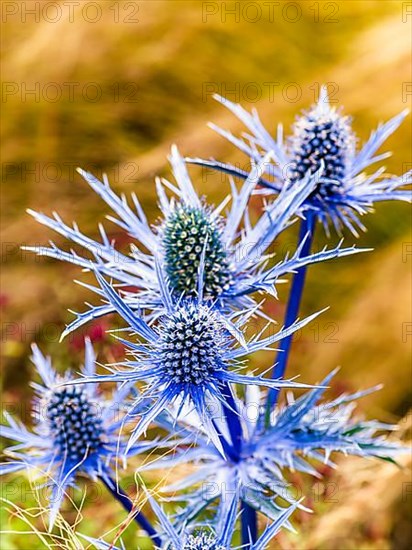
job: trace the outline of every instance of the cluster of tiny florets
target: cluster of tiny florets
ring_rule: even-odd
[[[349,118],[342,116],[333,109],[322,110],[317,106],[304,115],[298,118],[294,125],[294,131],[290,141],[291,166],[288,176],[292,182],[302,179],[307,172],[314,173],[320,169],[323,160],[324,170],[322,174],[322,180],[332,180],[334,186],[341,184],[345,178],[349,159],[354,152],[355,140],[351,127]],[[329,185],[321,185],[318,191],[322,194],[328,194]]]
[[[223,546],[216,543],[216,538],[212,534],[208,534],[202,533],[203,534],[190,535],[185,542],[184,550],[226,550]]]
[[[224,367],[221,352],[225,339],[224,331],[216,313],[205,306],[200,306],[196,304],[185,304],[167,317],[161,324],[160,328],[159,355],[159,361],[164,370],[166,377],[176,383],[185,383],[199,385],[209,380],[216,370]]]
[[[229,262],[221,238],[221,232],[218,222],[211,217],[207,210],[201,207],[195,207],[184,205],[178,205],[165,221],[163,229],[163,243],[165,266],[172,290],[177,293],[192,297],[196,294],[199,267],[203,251],[205,248],[204,265],[204,297],[215,298],[230,288],[231,276]]]
[[[55,444],[59,447],[60,451],[73,460],[78,460],[83,458],[99,448],[102,444],[102,421],[95,406],[90,400],[86,392],[77,386],[66,386],[52,391],[46,402],[46,417],[50,432]]]

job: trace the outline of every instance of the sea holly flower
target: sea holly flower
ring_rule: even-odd
[[[212,550],[224,550],[230,547],[234,532],[237,516],[237,503],[236,498],[232,498],[227,507],[224,514],[219,518],[213,530],[209,529],[197,529],[192,532],[183,525],[181,528],[177,528],[173,525],[157,502],[151,497],[149,497],[151,505],[160,523],[162,532],[161,537],[165,540],[164,549],[175,550],[197,550],[201,549]]]
[[[0,436],[19,442],[4,451],[11,460],[0,465],[0,474],[34,468],[41,477],[45,477],[52,490],[50,501],[50,529],[52,528],[67,488],[75,484],[77,476],[83,475],[93,480],[99,479],[115,494],[116,485],[112,478],[112,466],[118,452],[125,451],[125,442],[118,436],[123,416],[122,405],[129,390],[125,387],[113,392],[111,399],[105,399],[97,393],[98,385],[73,385],[71,375],[60,376],[53,370],[50,358],[43,356],[37,346],[32,345],[33,353],[32,359],[42,380],[43,384],[33,383],[36,393],[36,400],[32,415],[34,425],[33,432],[6,412],[7,425],[0,426]],[[82,372],[88,377],[95,375],[95,357],[91,342],[85,339],[85,362]],[[130,450],[131,454],[136,454],[154,446],[156,441],[137,444]]]
[[[266,175],[260,181],[261,185],[274,193],[295,185],[305,177],[323,168],[316,187],[308,196],[302,206],[302,212],[313,213],[327,230],[331,221],[338,232],[346,225],[356,237],[358,228],[365,229],[359,217],[369,211],[375,202],[394,200],[411,201],[412,194],[404,187],[412,182],[411,171],[399,177],[385,175],[385,167],[380,167],[369,174],[365,173],[372,165],[388,157],[390,153],[375,154],[406,117],[407,111],[402,112],[372,132],[370,138],[361,148],[357,149],[358,140],[352,128],[351,119],[329,104],[327,89],[324,85],[321,90],[318,102],[297,118],[290,137],[284,143],[282,126],[279,127],[276,139],[265,129],[256,110],[250,113],[237,104],[219,96],[214,96],[241,120],[250,132],[241,139],[214,125],[210,126],[245,153],[255,162],[270,151],[275,162],[265,164]],[[246,173],[231,165],[223,164],[213,160],[186,159],[190,162],[218,169],[242,178],[246,178]]]
[[[192,521],[206,508],[217,502],[221,514],[227,508],[227,495],[237,494],[238,498],[274,521],[281,511],[276,498],[294,503],[289,490],[287,470],[304,473],[319,478],[321,473],[315,468],[316,461],[335,467],[330,455],[337,452],[348,455],[394,461],[395,457],[406,450],[400,444],[387,439],[386,434],[396,427],[375,421],[365,421],[354,416],[353,412],[358,399],[377,389],[362,391],[351,394],[343,394],[329,401],[320,400],[334,373],[333,371],[320,385],[296,399],[290,394],[285,406],[278,406],[271,412],[269,425],[265,420],[266,409],[263,405],[258,388],[248,387],[243,409],[240,400],[237,404],[244,434],[241,455],[235,459],[227,455],[223,457],[213,446],[209,445],[199,422],[194,414],[185,416],[181,424],[188,426],[191,422],[197,433],[193,438],[191,447],[177,449],[173,457],[166,457],[146,465],[143,470],[169,468],[186,463],[196,464],[197,468],[193,473],[165,488],[164,491],[179,492],[185,504],[178,516],[178,522]],[[190,427],[185,436],[190,439]],[[182,492],[192,487],[188,494]]]
[[[196,530],[192,533],[185,529],[178,530],[168,518],[157,502],[152,497],[150,500],[152,506],[160,522],[162,529],[166,536],[167,542],[163,548],[169,550],[235,550],[231,543],[235,532],[237,517],[237,500],[236,496],[232,496],[223,512],[214,526],[208,530],[204,529]],[[296,504],[283,510],[276,520],[272,524],[268,525],[258,540],[247,547],[251,550],[265,550],[270,541],[288,521],[293,512],[296,508]]]
[[[235,532],[237,517],[237,505],[236,498],[232,498],[227,507],[224,514],[216,525],[209,527],[189,529],[185,526],[178,528],[169,519],[161,507],[153,498],[149,497],[151,505],[161,525],[161,530],[159,534],[164,541],[159,550],[236,550],[231,543]],[[249,546],[249,550],[265,550],[267,545],[288,522],[289,518],[297,506],[293,505],[282,511],[277,520],[267,526],[258,540]],[[99,539],[81,536],[100,550],[119,549]],[[125,545],[121,544],[121,550]],[[245,547],[241,546],[238,550]]]
[[[109,374],[85,377],[81,382],[111,381],[121,384],[132,384],[141,381],[147,382],[146,390],[136,398],[136,405],[149,399],[153,400],[153,405],[138,413],[140,418],[131,436],[128,447],[132,445],[156,418],[176,401],[180,401],[180,411],[188,402],[196,410],[208,435],[222,454],[224,453],[220,436],[214,422],[213,408],[221,403],[229,410],[233,409],[233,394],[230,384],[261,385],[276,389],[287,387],[309,387],[292,381],[282,380],[270,380],[262,376],[247,376],[239,373],[239,360],[253,352],[267,349],[278,340],[304,326],[319,314],[313,315],[285,329],[266,337],[255,336],[250,342],[245,342],[240,329],[253,312],[246,312],[238,319],[232,319],[222,314],[210,303],[203,302],[203,286],[199,285],[197,299],[181,299],[175,302],[160,268],[157,269],[161,291],[162,305],[156,324],[149,326],[138,312],[132,310],[108,282],[96,271],[96,276],[106,299],[128,324],[128,330],[141,340],[137,342],[122,340],[134,357],[120,365],[108,366]],[[128,418],[137,415],[133,406],[128,414]],[[204,264],[198,269],[202,274]]]
[[[278,235],[293,222],[296,213],[310,194],[316,189],[319,172],[309,175],[292,187],[283,190],[274,202],[267,205],[260,219],[252,226],[249,220],[248,201],[269,162],[270,154],[254,166],[239,190],[232,183],[231,194],[217,207],[213,207],[198,196],[188,174],[186,167],[176,148],[173,148],[170,159],[176,184],[158,179],[156,183],[162,220],[153,228],[145,216],[136,195],[132,195],[133,209],[124,196],[118,197],[111,189],[105,176],[102,183],[86,171],[78,170],[92,188],[114,211],[117,217],[109,217],[135,240],[131,247],[130,255],[123,254],[116,249],[101,225],[102,242],[97,242],[82,234],[76,224],[69,226],[55,213],[53,218],[31,211],[36,220],[54,230],[91,254],[93,258],[62,250],[53,244],[49,247],[27,247],[36,253],[76,264],[87,270],[98,268],[100,272],[115,281],[124,300],[132,310],[155,312],[161,306],[159,284],[155,266],[156,258],[160,258],[164,265],[173,295],[179,297],[193,298],[197,293],[199,265],[204,252],[204,299],[214,301],[218,307],[225,309],[241,309],[255,305],[251,295],[256,292],[276,293],[275,284],[281,277],[305,265],[359,252],[355,247],[343,249],[340,245],[330,250],[325,249],[313,255],[303,255],[301,247],[290,257],[286,256],[274,266],[269,266],[267,252]],[[95,318],[114,311],[113,305],[92,307],[70,324],[64,334]],[[173,198],[167,198],[166,189],[172,192]],[[100,293],[99,289],[86,285],[94,292]],[[226,215],[221,214],[230,202]]]

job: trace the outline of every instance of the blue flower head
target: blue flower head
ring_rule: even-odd
[[[197,194],[191,181],[185,165],[175,147],[170,158],[176,184],[158,179],[156,183],[162,218],[156,226],[150,227],[136,196],[132,195],[134,208],[130,207],[125,197],[118,197],[110,188],[106,178],[103,183],[87,172],[79,171],[90,185],[107,203],[118,217],[109,217],[135,240],[128,257],[116,249],[101,225],[102,242],[97,242],[83,235],[77,226],[67,226],[56,213],[53,218],[29,211],[39,222],[55,230],[93,255],[93,259],[59,249],[55,246],[27,248],[37,253],[76,264],[87,270],[96,269],[117,282],[124,299],[131,309],[154,312],[161,306],[159,299],[160,290],[155,264],[157,259],[161,260],[169,280],[170,289],[175,298],[197,296],[199,267],[203,256],[203,296],[205,300],[215,301],[221,309],[241,309],[255,305],[252,294],[256,292],[267,292],[276,295],[275,284],[283,276],[305,265],[357,252],[354,248],[323,250],[313,255],[303,256],[299,248],[293,256],[284,258],[274,266],[269,267],[267,252],[277,236],[293,221],[296,213],[316,187],[317,176],[309,175],[292,187],[282,191],[274,202],[268,205],[259,220],[253,226],[249,220],[248,201],[269,162],[270,154],[255,164],[239,190],[232,184],[231,194],[217,207],[208,206]],[[66,330],[65,334],[92,319],[114,311],[113,305],[106,304],[82,313]],[[174,194],[168,199],[166,188]],[[230,202],[230,207],[224,216],[223,211]],[[99,289],[88,287],[99,294]]]
[[[287,176],[291,182],[296,182],[302,179],[307,172],[315,172],[322,169],[320,181],[315,192],[324,195],[332,194],[339,191],[339,186],[343,185],[348,175],[349,169],[355,153],[356,139],[352,130],[350,118],[343,115],[336,109],[329,106],[326,92],[320,96],[318,103],[314,105],[305,113],[298,117],[294,125],[292,135],[289,139],[288,149],[290,157],[290,164]]]
[[[175,293],[190,297],[195,297],[198,281],[198,271],[203,250],[205,251],[204,268],[204,296],[214,299],[229,291],[234,281],[228,255],[223,241],[221,220],[210,211],[201,206],[191,206],[183,204],[178,204],[166,219],[162,227],[163,255],[166,273],[171,287]]]
[[[412,195],[404,186],[412,182],[411,171],[400,177],[386,176],[384,166],[369,174],[364,171],[375,163],[389,156],[390,153],[375,154],[385,141],[399,126],[406,115],[406,110],[377,128],[359,151],[357,147],[357,138],[352,128],[351,119],[343,115],[340,110],[330,105],[326,87],[322,87],[318,102],[296,119],[291,136],[284,143],[281,125],[276,139],[272,138],[262,124],[256,111],[249,113],[239,105],[219,96],[215,98],[231,110],[246,126],[250,132],[243,140],[214,125],[210,126],[245,153],[255,162],[270,151],[275,162],[265,164],[265,177],[259,181],[262,186],[275,193],[295,185],[309,174],[319,173],[318,182],[302,204],[301,211],[314,212],[327,231],[330,221],[339,233],[344,225],[357,236],[357,228],[365,229],[358,217],[369,211],[375,202],[390,200],[411,201]],[[186,159],[190,162],[207,166],[244,178],[246,173],[235,167],[212,160]]]
[[[188,536],[183,547],[186,550],[225,550],[225,547],[221,545],[214,535],[209,533],[199,533],[201,534],[191,535]]]
[[[79,461],[83,456],[90,457],[100,450],[104,445],[104,433],[102,425],[102,419],[97,415],[93,405],[90,401],[89,396],[84,389],[69,385],[64,387],[54,389],[46,399],[46,408],[45,413],[50,435],[59,452],[70,460]]]
[[[111,462],[115,459],[117,451],[124,449],[124,444],[117,432],[121,423],[121,405],[126,395],[126,389],[115,391],[109,401],[97,395],[97,385],[73,385],[69,376],[60,376],[53,370],[50,359],[43,356],[37,346],[33,345],[33,361],[44,384],[33,384],[37,396],[32,415],[34,426],[33,432],[29,431],[22,423],[5,413],[8,424],[0,426],[0,435],[19,442],[5,451],[12,460],[0,465],[0,474],[22,470],[26,468],[34,468],[47,478],[47,482],[52,488],[50,515],[50,528],[52,528],[67,487],[73,484],[77,475],[82,474],[94,480],[100,478],[110,485]],[[91,343],[86,339],[85,363],[82,371],[85,376],[93,376],[95,371],[95,357]],[[136,453],[148,447],[147,443],[133,447],[132,452]]]
[[[283,387],[306,387],[291,381],[271,380],[262,376],[247,376],[238,372],[240,359],[255,351],[269,349],[272,344],[310,322],[317,314],[296,323],[284,330],[263,338],[258,335],[249,342],[245,342],[240,329],[252,312],[244,312],[240,319],[234,320],[222,314],[214,305],[203,301],[203,286],[198,286],[198,299],[182,299],[175,302],[160,268],[158,273],[162,299],[162,309],[155,324],[148,325],[138,312],[133,311],[108,282],[96,271],[96,276],[101,286],[101,290],[106,299],[128,324],[128,330],[141,340],[137,342],[122,340],[134,356],[123,364],[108,368],[109,374],[87,377],[86,382],[109,381],[125,384],[133,384],[140,381],[147,382],[146,390],[137,399],[136,404],[152,399],[154,404],[139,413],[140,417],[129,442],[129,447],[159,415],[173,403],[180,402],[180,411],[188,402],[196,410],[209,436],[222,453],[222,445],[214,421],[214,404],[226,403],[228,408],[232,407],[233,397],[230,383],[261,385],[276,389]],[[133,407],[127,417],[136,415]],[[203,261],[198,269],[202,274],[204,266]]]

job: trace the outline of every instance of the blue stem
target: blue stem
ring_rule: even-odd
[[[230,387],[226,382],[222,389],[222,393],[226,400],[228,406],[225,410],[226,414],[226,419],[230,434],[233,446],[233,454],[239,459],[242,447],[242,428],[240,419],[236,404]]]
[[[102,477],[100,479],[105,486],[115,499],[120,502],[127,512],[133,514],[135,520],[140,527],[144,529],[152,540],[155,547],[161,548],[162,542],[157,533],[149,521],[141,511],[135,512],[132,501],[116,484],[114,480],[110,479],[110,482]]]
[[[306,265],[295,272],[289,296],[284,325],[286,329],[295,322],[298,316],[306,277],[307,267]],[[277,359],[272,375],[274,379],[283,378],[286,370],[292,342],[293,334],[280,341]],[[303,240],[307,236],[301,251],[301,257],[309,255],[313,240],[316,217],[308,213],[306,219],[301,221],[299,236],[299,245]],[[277,402],[280,391],[271,389],[268,395],[267,411],[269,411]]]
[[[242,449],[242,427],[233,394],[228,384],[223,387],[222,392],[230,409],[226,407],[226,419],[230,434],[233,446],[227,449],[227,443],[222,436],[222,442],[229,459],[235,462],[239,461]],[[257,541],[257,511],[246,503],[242,501],[241,529],[242,535],[242,542],[244,550],[249,549],[251,544]]]
[[[257,523],[257,513],[255,509],[245,502],[243,500],[242,505],[241,525],[242,545],[242,549],[246,550],[250,548],[251,544],[256,542],[258,534]]]

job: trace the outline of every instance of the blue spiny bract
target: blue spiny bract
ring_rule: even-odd
[[[185,448],[171,456],[163,458],[142,469],[167,469],[186,463],[191,463],[201,456],[203,460],[198,463],[193,490],[187,493],[187,499],[176,520],[183,524],[196,516],[205,500],[218,506],[218,514],[225,511],[227,495],[237,494],[239,500],[258,510],[270,519],[275,520],[282,511],[277,499],[293,502],[293,493],[289,491],[287,471],[299,472],[319,478],[318,461],[333,467],[332,453],[379,459],[394,462],[397,456],[407,452],[407,448],[387,436],[396,427],[373,420],[367,421],[357,417],[354,413],[357,400],[377,389],[360,391],[352,394],[342,394],[329,401],[322,401],[322,397],[336,370],[321,382],[319,387],[311,390],[296,398],[289,392],[286,405],[278,405],[265,425],[265,408],[261,406],[263,397],[257,388],[247,388],[243,411],[239,411],[242,424],[242,433],[247,434],[242,443],[242,453],[240,459],[235,462],[228,456],[223,457],[209,442],[206,432],[203,437],[196,433],[192,440],[193,448]],[[183,487],[188,488],[191,477],[187,480],[181,479],[162,490],[174,492]],[[179,422],[181,430],[185,424],[196,424],[194,418],[188,415]],[[198,487],[211,487],[206,491]]]
[[[164,224],[162,238],[164,253],[165,268],[172,288],[175,292],[192,298],[196,293],[199,266],[202,253],[205,253],[204,286],[204,295],[213,299],[219,296],[230,288],[231,278],[230,266],[222,240],[221,230],[216,219],[212,219],[211,213],[201,207],[195,207],[183,204],[177,206],[170,214]]]

